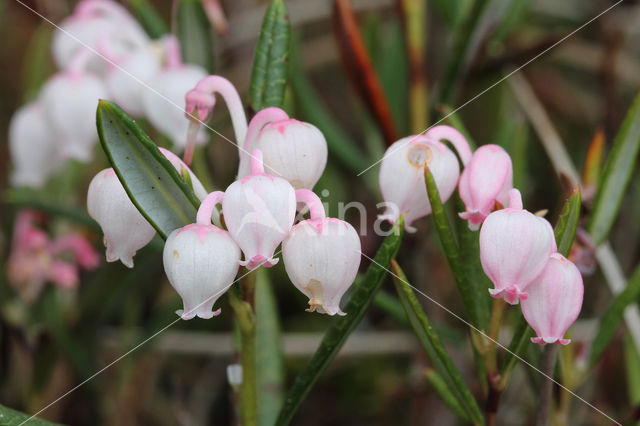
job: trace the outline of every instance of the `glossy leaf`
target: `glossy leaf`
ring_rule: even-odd
[[[289,424],[298,407],[338,352],[349,336],[356,328],[370,305],[376,292],[380,287],[388,271],[390,260],[397,254],[402,238],[404,226],[404,221],[401,217],[394,225],[391,234],[386,237],[363,276],[354,283],[351,295],[342,310],[348,315],[333,319],[317,350],[298,375],[292,388],[287,392],[282,410],[275,424],[281,426]]]
[[[257,272],[255,292],[256,336],[256,345],[258,349],[256,356],[257,367],[258,405],[258,426],[270,426],[274,424],[282,405],[285,370],[282,349],[282,345],[277,303],[268,275],[264,268],[259,268]]]
[[[598,329],[592,345],[589,365],[595,364],[603,353],[606,348],[612,340],[622,321],[625,309],[631,304],[640,301],[640,267],[638,267],[628,282],[624,290],[615,297],[601,317]]]
[[[288,60],[290,48],[290,25],[288,13],[285,3],[281,0],[273,0],[265,14],[254,58],[249,94],[250,105],[253,111],[258,111],[266,107],[282,105],[288,76]]]
[[[579,220],[581,204],[581,195],[579,187],[576,186],[567,200],[558,218],[558,220],[554,230],[556,242],[558,248],[558,252],[564,256],[568,257],[574,240]]]
[[[460,405],[474,424],[483,424],[482,415],[476,401],[467,386],[464,382],[461,375],[441,341],[438,335],[433,329],[428,318],[416,296],[404,273],[396,262],[392,258],[391,262],[394,282],[399,297],[404,307],[412,327],[419,341],[436,369]]]
[[[598,189],[588,229],[589,233],[596,244],[600,244],[606,240],[621,207],[621,203],[636,166],[638,155],[640,151],[640,95],[638,95],[630,109],[616,137],[611,151],[608,156]]]
[[[482,303],[475,295],[476,290],[469,282],[466,277],[464,269],[461,264],[460,249],[453,233],[447,216],[444,210],[435,181],[430,171],[425,168],[425,182],[429,199],[432,209],[432,215],[438,235],[442,244],[448,263],[451,269],[462,300],[467,311],[472,324],[478,326],[478,312],[477,303]]]
[[[455,397],[452,393],[444,379],[436,371],[428,368],[425,372],[425,376],[427,380],[436,393],[441,399],[450,409],[464,420],[469,421],[469,418],[467,414],[460,405]]]
[[[165,240],[173,230],[194,222],[199,201],[189,186],[183,181],[178,172],[162,154],[151,140],[129,116],[116,105],[110,102],[102,100],[98,104],[97,117],[98,133],[102,147],[115,171],[132,201],[143,215]]]
[[[30,415],[14,410],[0,404],[0,423],[4,426],[16,426],[21,425],[28,422],[28,426],[53,426],[58,424],[50,422],[37,418],[31,419]]]
[[[161,15],[149,0],[128,0],[127,2],[130,8],[149,36],[154,39],[157,39],[166,34],[169,33],[169,28]]]
[[[177,13],[177,34],[180,41],[183,62],[198,65],[211,72],[213,68],[213,54],[212,33],[210,24],[200,0],[180,0],[178,4]]]

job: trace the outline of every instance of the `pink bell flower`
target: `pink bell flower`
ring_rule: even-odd
[[[47,116],[39,103],[33,102],[20,107],[11,120],[9,130],[9,148],[14,168],[11,177],[12,184],[18,186],[41,187],[47,182],[49,178],[60,170],[64,164],[64,160],[59,152],[58,142],[52,133]]]
[[[250,151],[256,148],[262,150],[265,169],[289,181],[295,189],[312,189],[321,176],[326,166],[328,153],[327,143],[321,131],[311,124],[288,118],[283,110],[276,108],[268,108],[258,112],[251,121],[245,144],[245,151]],[[240,168],[238,178],[245,177],[248,171]]]
[[[497,145],[484,145],[477,149],[463,171],[461,175],[458,187],[460,196],[466,207],[466,212],[458,213],[461,218],[467,220],[470,230],[478,230],[483,221],[494,208],[496,201],[505,206],[508,202],[508,192],[513,186],[513,176],[511,159],[504,149]]]
[[[531,339],[534,343],[542,344],[551,343],[569,344],[570,340],[564,338],[564,334],[577,318],[581,310],[584,290],[581,274],[574,264],[559,253],[554,253],[550,257],[542,273],[528,286],[528,297],[521,301],[522,314],[538,336]]]
[[[183,309],[176,312],[184,320],[189,320],[197,316],[204,319],[208,319],[219,314],[221,309],[213,311],[213,307],[218,298],[231,286],[238,271],[241,254],[239,247],[225,231],[211,224],[211,218],[215,205],[221,201],[224,196],[223,192],[218,191],[210,194],[205,198],[198,211],[196,223],[174,230],[168,237],[163,250],[163,262],[166,274],[171,284],[183,300]]]
[[[310,210],[310,219],[302,221],[295,225],[282,244],[283,259],[286,271],[293,284],[309,299],[308,312],[317,312],[330,315],[346,315],[340,308],[340,300],[355,279],[361,261],[361,245],[357,232],[350,224],[338,219],[325,217],[324,207],[317,195],[306,189],[296,190],[297,201],[307,203]]]
[[[522,209],[522,202],[520,193],[517,189],[513,189],[509,192],[510,198],[509,207],[492,213],[485,220],[480,231],[480,257],[483,270],[493,283],[495,288],[488,290],[493,298],[503,297],[509,304],[517,304],[519,300],[525,300],[529,294],[525,291],[529,285],[543,270],[551,254],[557,250],[553,230],[548,221]]]
[[[386,151],[381,163],[379,182],[382,195],[387,206],[386,211],[378,218],[393,223],[405,212],[405,229],[409,232],[416,232],[415,228],[411,226],[412,222],[431,213],[431,207],[426,190],[424,176],[424,168],[428,167],[434,178],[442,203],[446,202],[455,190],[458,180],[460,171],[457,157],[445,144],[440,141],[445,139],[451,141],[461,158],[464,164],[470,160],[471,152],[465,138],[454,129],[448,126],[435,126],[424,134],[404,138],[391,145]]]
[[[288,234],[294,222],[296,206],[295,192],[293,187],[285,179],[264,173],[261,150],[255,150],[252,154],[251,174],[233,183],[226,189],[222,207],[225,222],[231,236],[244,253],[244,260],[239,263],[249,269],[254,269],[262,265],[269,268],[280,260],[273,257],[276,248]]]

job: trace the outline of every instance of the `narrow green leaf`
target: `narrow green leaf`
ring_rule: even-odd
[[[634,406],[640,404],[640,355],[639,355],[632,338],[627,334],[624,338],[624,356],[626,369],[627,383],[630,404]],[[640,426],[640,420],[635,424]]]
[[[283,403],[283,392],[285,372],[277,304],[270,281],[264,268],[260,268],[257,272],[255,294],[256,330],[257,360],[258,412],[258,426],[273,426]]]
[[[30,420],[31,416],[27,414],[14,410],[0,404],[0,424],[4,426],[16,426],[21,425],[28,421],[28,426],[53,426],[57,424],[55,423],[49,422],[38,418],[34,418]]]
[[[187,63],[198,65],[211,72],[213,69],[213,55],[212,34],[210,24],[200,0],[180,0],[178,4],[177,15],[177,34],[180,41],[183,60]]]
[[[439,194],[434,178],[428,168],[425,168],[425,182],[428,196],[432,209],[432,216],[448,262],[453,274],[455,281],[472,324],[478,327],[478,314],[476,304],[478,300],[475,296],[476,289],[466,279],[465,272],[461,264],[460,253],[459,247],[453,233],[442,203]]]
[[[164,239],[174,230],[194,222],[199,201],[191,189],[172,165],[162,154],[151,140],[130,117],[116,105],[104,100],[100,100],[97,111],[97,123],[100,142],[117,175],[135,206]]]
[[[433,0],[432,2],[436,11],[448,26],[454,28],[460,21],[473,2],[473,0]]]
[[[425,377],[436,393],[441,399],[450,409],[464,420],[469,421],[468,414],[463,409],[455,397],[452,393],[444,379],[435,371],[431,369],[427,369],[425,372]]]
[[[166,34],[169,33],[169,29],[163,18],[153,5],[147,0],[128,0],[128,3],[134,15],[141,24],[149,36],[154,39],[157,39]]]
[[[404,273],[397,263],[392,258],[391,262],[393,273],[393,278],[398,295],[404,307],[412,327],[419,341],[439,374],[446,383],[448,388],[454,395],[457,401],[472,420],[474,424],[483,424],[483,417],[475,400],[437,334],[433,329],[427,316],[415,295],[413,288],[408,282]]]
[[[359,148],[355,146],[349,135],[334,119],[326,106],[322,104],[321,98],[311,83],[302,65],[299,54],[298,43],[294,43],[294,53],[292,57],[291,83],[293,88],[297,106],[302,116],[321,130],[325,136],[330,154],[342,163],[348,170],[358,173],[369,166],[366,157]]]
[[[592,366],[596,363],[614,336],[622,320],[625,309],[632,303],[637,302],[640,298],[640,267],[638,267],[628,282],[624,290],[616,296],[600,319],[598,330],[592,344],[589,364]]]
[[[640,94],[634,101],[616,137],[611,151],[608,156],[600,182],[588,228],[589,233],[596,244],[600,244],[606,240],[621,207],[622,200],[632,176],[640,150]]]
[[[289,67],[288,62],[290,43],[290,25],[288,13],[285,3],[281,0],[273,0],[267,10],[263,20],[261,31],[255,53],[249,92],[250,105],[254,112],[270,106],[281,106],[283,102]]]
[[[568,258],[576,232],[580,214],[581,202],[581,195],[579,187],[576,186],[567,200],[558,218],[558,220],[554,230],[556,242],[558,248],[558,252]]]
[[[404,224],[403,217],[394,224],[391,234],[386,237],[364,275],[354,283],[350,298],[344,307],[344,311],[347,315],[333,320],[331,325],[325,334],[317,350],[297,377],[293,386],[287,393],[283,407],[276,422],[276,426],[283,426],[289,424],[298,407],[345,342],[350,334],[354,331],[372,302],[374,295],[381,285],[386,275],[391,259],[396,255],[402,239]]]
[[[511,371],[516,364],[518,360],[516,356],[521,356],[530,341],[530,338],[533,336],[532,331],[525,319],[524,316],[518,313],[518,319],[514,328],[514,331],[512,339],[505,354],[501,364],[500,373],[502,377],[502,381],[506,384],[507,379]]]

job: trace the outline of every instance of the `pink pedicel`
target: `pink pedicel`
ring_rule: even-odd
[[[537,336],[531,339],[534,343],[543,344],[559,343],[565,345],[570,343],[570,339],[564,339],[564,335],[568,329],[576,320],[581,310],[584,290],[582,277],[576,266],[570,261],[558,253],[554,253],[550,257],[543,271],[528,287],[528,297],[521,301],[521,309],[526,320],[535,331]]]
[[[183,320],[189,320],[197,316],[205,319],[212,318],[220,313],[220,309],[213,311],[213,307],[217,299],[233,284],[233,280],[238,271],[241,253],[239,248],[226,232],[210,223],[214,208],[224,197],[224,193],[219,190],[208,195],[202,202],[197,214],[196,223],[188,225],[172,232],[167,239],[163,252],[163,262],[166,274],[171,284],[183,300],[183,309],[176,312]]]
[[[556,251],[554,233],[548,221],[523,209],[520,193],[516,188],[509,191],[510,200],[508,208],[491,213],[484,222],[480,231],[480,256],[483,269],[493,283],[495,288],[488,290],[493,298],[503,297],[509,304],[517,304],[519,300],[525,300],[528,296],[526,290],[531,282],[540,274],[546,265],[550,255]]]
[[[463,165],[466,166],[472,157],[472,153],[466,138],[457,130],[451,126],[443,125],[438,125],[432,127],[424,133],[424,137],[428,139],[434,140],[439,142],[448,141],[451,143],[457,152]]]
[[[466,206],[466,212],[458,213],[461,218],[467,220],[471,230],[478,230],[481,224],[492,210],[497,202],[505,206],[508,202],[508,192],[513,186],[513,176],[511,159],[504,149],[496,145],[484,145],[477,149],[462,172],[458,186],[460,197]]]
[[[23,210],[18,213],[15,222],[11,252],[7,264],[7,275],[9,280],[26,300],[31,301],[38,295],[43,285],[48,281],[62,288],[73,288],[79,283],[78,272],[80,267],[88,270],[95,269],[99,263],[99,256],[87,240],[79,234],[66,234],[54,239],[50,239],[46,232],[34,225],[40,221],[40,215],[32,210]]]
[[[360,264],[361,254],[360,240],[355,230],[349,223],[333,218],[326,218],[322,202],[314,193],[306,189],[300,189],[296,191],[296,200],[309,205],[310,219],[297,223],[282,244],[283,259],[288,276],[296,287],[309,298],[309,312],[317,312],[330,315],[346,315],[340,308],[340,300],[353,282]]]
[[[460,171],[457,157],[448,147],[441,142],[429,136],[428,131],[426,134],[406,137],[392,144],[385,153],[381,163],[379,181],[382,195],[386,205],[386,211],[378,218],[394,224],[401,215],[405,213],[405,229],[409,232],[415,232],[416,228],[410,226],[414,221],[430,214],[432,210],[426,190],[424,176],[425,167],[428,167],[433,176],[443,203],[447,201],[453,193],[457,185]],[[461,157],[466,158],[466,140],[454,129],[439,125],[430,130],[439,138],[445,133],[455,135],[458,151],[464,153]]]
[[[244,179],[236,181],[226,189],[224,199],[222,203],[225,221],[230,235],[244,253],[244,260],[239,263],[251,270],[261,266],[270,267],[276,264],[279,260],[273,257],[276,248],[289,233],[294,222],[296,205],[294,188],[284,179],[264,173],[261,150],[252,151],[251,174]]]
[[[255,147],[258,137],[264,127],[270,123],[290,119],[285,111],[276,107],[269,107],[261,110],[256,113],[249,123],[245,138],[239,150],[239,159],[238,178],[243,178],[251,174],[250,161],[251,156],[250,154]],[[269,170],[270,172],[274,173],[273,171]]]

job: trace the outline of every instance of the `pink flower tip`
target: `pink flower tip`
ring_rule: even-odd
[[[221,314],[221,310],[220,308],[214,311],[210,311],[206,309],[194,309],[187,311],[181,309],[176,311],[176,313],[181,319],[186,320],[190,320],[196,317],[196,316],[203,319],[210,319]]]
[[[275,265],[279,262],[279,258],[268,258],[260,254],[254,256],[249,260],[239,261],[240,266],[245,266],[248,270],[253,270],[261,266],[263,266],[267,268],[271,267]]]
[[[213,109],[216,101],[214,95],[209,93],[203,92],[196,89],[192,89],[185,95],[186,105],[186,111],[188,115],[192,115],[197,109],[198,119],[201,121],[205,121]]]
[[[558,338],[550,337],[534,337],[530,339],[534,343],[542,345],[549,344],[554,344],[558,343],[564,345],[568,345],[571,341],[571,339]]]
[[[506,302],[512,305],[518,304],[519,300],[526,300],[528,297],[528,293],[520,290],[518,286],[513,285],[500,289],[488,289],[488,290],[492,298],[504,298]]]

